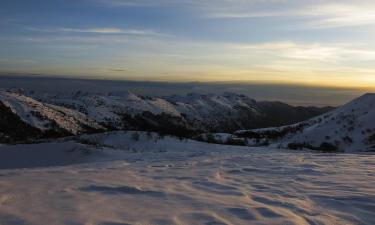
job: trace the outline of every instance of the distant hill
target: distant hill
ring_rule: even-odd
[[[30,136],[45,137],[63,136],[108,130],[137,130],[154,131],[166,134],[188,137],[205,132],[232,132],[242,129],[250,129],[273,126],[281,126],[296,123],[324,113],[333,108],[327,107],[322,108],[312,107],[296,107],[280,102],[258,102],[244,95],[233,93],[226,93],[218,95],[210,94],[190,94],[182,96],[151,97],[139,95],[129,92],[115,92],[103,94],[84,92],[75,92],[55,93],[28,91],[13,89],[0,91],[0,103],[2,110],[2,114],[14,117],[11,123],[9,119],[4,119],[0,122],[7,125],[1,131],[4,136],[11,135],[26,137]],[[24,134],[20,130],[17,134],[18,127],[25,127],[34,131]]]

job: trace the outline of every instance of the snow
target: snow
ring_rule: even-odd
[[[180,140],[170,137],[161,137],[155,134],[138,132],[140,139],[135,138],[135,132],[114,132],[105,134],[85,135],[80,137],[81,142],[92,143],[88,146],[64,139],[51,143],[32,145],[0,146],[0,164],[3,168],[0,172],[0,225],[38,224],[69,225],[76,224],[95,225],[144,224],[148,225],[235,224],[284,224],[370,225],[375,224],[375,178],[373,174],[375,163],[375,155],[363,154],[326,154],[259,148],[239,147],[209,144],[188,140]],[[27,160],[33,164],[25,164],[23,154],[27,154]],[[4,163],[12,159],[7,170]]]
[[[250,130],[250,131],[260,134],[264,134],[268,132],[277,132],[282,133],[285,131],[285,135],[275,139],[267,139],[271,146],[277,146],[283,148],[287,148],[290,143],[307,144],[318,148],[323,143],[328,143],[336,146],[339,150],[347,152],[370,151],[375,151],[375,94],[366,94],[345,105],[325,114],[311,119],[310,120],[287,126],[266,128]],[[249,130],[239,130],[233,134],[239,136],[244,136]],[[250,138],[247,143],[253,143]]]
[[[261,107],[264,103],[259,103],[246,96],[233,93],[225,93],[220,95],[208,94],[189,94],[185,96],[177,96],[151,97],[138,95],[130,92],[113,92],[105,93],[85,92],[64,92],[60,93],[52,92],[27,91],[16,89],[9,91],[0,91],[0,100],[10,107],[14,113],[20,116],[22,120],[34,127],[44,131],[48,130],[56,124],[61,128],[73,134],[85,133],[83,128],[101,129],[103,125],[109,129],[149,129],[149,127],[161,127],[160,123],[168,121],[181,128],[185,133],[198,132],[231,132],[237,129],[241,129],[264,126],[269,123],[267,118],[272,115]],[[297,114],[299,119],[294,118],[294,108],[287,105],[282,105],[286,108],[287,114],[282,116],[286,120],[280,123],[285,125],[286,121],[295,122],[309,117]],[[319,110],[306,109],[311,115],[317,115]],[[280,103],[267,103],[278,109]]]
[[[0,169],[30,168],[39,167],[45,167],[52,166],[65,165],[77,163],[82,163],[81,159],[86,161],[88,157],[85,155],[79,153],[87,147],[73,142],[67,142],[65,143],[46,143],[30,145],[31,144],[17,145],[9,145],[0,146]]]
[[[203,128],[219,126],[224,121],[240,119],[241,113],[236,107],[242,107],[247,109],[249,114],[257,116],[261,113],[257,111],[255,101],[245,96],[232,93],[226,93],[222,95],[215,95],[189,94],[185,96],[153,97],[142,96],[129,92],[116,92],[104,94],[102,93],[85,93],[79,92],[75,93],[53,94],[35,92],[23,93],[32,97],[40,101],[62,106],[66,106],[86,114],[89,118],[102,123],[112,121],[117,128],[122,128],[121,123],[123,114],[132,115],[140,115],[144,112],[149,112],[155,115],[166,114],[173,117],[177,117],[183,120],[188,119],[190,123],[194,123],[199,129]]]
[[[306,142],[314,145],[318,145],[323,142],[333,143],[341,149],[345,151],[362,151],[371,150],[375,143],[371,143],[367,141],[370,136],[375,134],[375,94],[367,94],[331,112],[310,120],[308,121],[310,125],[303,130],[302,132],[283,140],[282,145],[286,142]]]
[[[185,96],[178,96],[166,97],[166,99],[172,102],[176,102],[176,107],[178,111],[186,115],[190,118],[192,118],[203,121],[208,121],[223,117],[223,116],[229,118],[234,116],[230,113],[235,114],[234,110],[233,110],[235,106],[241,106],[246,108],[250,110],[255,115],[258,113],[256,109],[256,102],[253,100],[245,96],[233,93],[225,93],[222,95],[218,95],[210,94],[204,95],[192,93]]]
[[[17,93],[4,91],[0,90],[0,100],[4,105],[12,110],[12,112],[19,116],[21,120],[34,127],[40,130],[45,131],[53,129],[53,123],[56,123],[58,127],[66,130],[73,134],[78,134],[85,130],[82,127],[82,125],[98,129],[103,128],[95,122],[89,119],[83,114],[66,108],[44,103],[35,100],[31,98]]]
[[[126,114],[133,115],[141,114],[144,112],[149,112],[158,115],[162,113],[166,113],[173,116],[180,117],[181,115],[174,108],[172,104],[162,99],[151,98],[147,99],[142,99],[141,97],[129,92],[123,93],[111,93],[107,95],[102,95],[82,93],[77,93],[73,95],[57,95],[53,98],[49,98],[38,96],[42,101],[46,101],[54,104],[67,106],[83,112],[90,118],[101,123],[107,123],[109,122],[117,128],[122,128],[122,115]]]

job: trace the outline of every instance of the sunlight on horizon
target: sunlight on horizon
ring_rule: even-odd
[[[375,85],[375,45],[373,44],[375,19],[373,14],[375,3],[367,0],[355,2],[333,0],[320,2],[310,0],[302,1],[257,1],[253,0],[243,1],[216,0],[211,2],[191,0],[174,1],[90,0],[80,2],[68,1],[61,2],[40,0],[46,10],[39,8],[37,4],[29,4],[22,6],[15,1],[6,0],[1,3],[0,14],[0,74],[41,74],[51,76],[66,76],[87,78],[190,82],[238,82],[269,83],[356,88],[371,90]],[[20,13],[13,14],[14,9]]]

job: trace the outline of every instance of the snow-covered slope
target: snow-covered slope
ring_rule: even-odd
[[[71,141],[67,142],[6,146],[0,147],[0,225],[123,225],[127,224],[142,225],[317,225],[375,225],[375,178],[373,174],[375,154],[323,154],[306,152],[282,151],[266,148],[254,148],[218,145],[168,137],[160,138],[157,134],[137,132],[113,132],[104,134],[86,135],[80,139],[108,147],[79,144]]]
[[[179,130],[208,131],[216,131],[223,132],[234,131],[240,129],[249,129],[259,127],[263,127],[270,124],[275,125],[283,125],[301,121],[307,119],[325,112],[330,109],[308,108],[304,111],[299,110],[299,108],[280,103],[269,102],[265,108],[264,103],[259,103],[248,97],[240,94],[230,93],[225,93],[221,95],[207,94],[190,94],[183,96],[147,97],[128,92],[121,92],[102,94],[75,92],[76,93],[53,94],[32,92],[26,94],[40,101],[75,109],[85,114],[92,119],[109,126],[119,129],[142,129],[151,127],[157,130],[161,127],[161,122],[165,123],[174,124],[175,129]],[[282,107],[285,113],[271,122],[270,117],[275,118],[270,112],[278,111]]]
[[[210,94],[206,95],[196,94],[189,94],[185,96],[176,96],[166,97],[166,99],[174,104],[177,111],[179,111],[188,121],[194,121],[203,127],[208,127],[212,129],[203,129],[206,130],[219,130],[221,131],[230,130],[237,127],[244,127],[249,126],[257,120],[261,119],[264,115],[262,113],[257,107],[256,101],[246,96],[233,93],[225,93],[221,95],[216,95]]]
[[[64,94],[34,93],[29,95],[40,101],[72,109],[81,112],[91,119],[111,130],[149,130],[184,136],[188,136],[196,130],[176,109],[172,103],[160,98],[145,97],[128,92],[123,92],[102,94],[75,92],[76,93]]]
[[[77,92],[73,93],[58,94],[38,93],[33,93],[31,96],[41,101],[50,103],[74,109],[79,111],[97,122],[110,125],[117,128],[123,128],[124,126],[123,116],[126,115],[133,116],[141,114],[144,112],[148,112],[155,115],[159,115],[164,113],[174,117],[181,117],[180,113],[176,110],[172,104],[163,99],[139,96],[130,92],[125,92],[102,94],[88,93]]]
[[[339,108],[323,115],[314,118],[307,121],[292,125],[276,128],[259,129],[250,131],[239,131],[234,134],[243,137],[265,139],[269,142],[282,147],[287,147],[296,149],[303,148],[308,148],[324,150],[359,151],[368,151],[375,150],[375,94],[366,94]]]
[[[138,116],[150,118],[145,113],[151,114],[155,116],[166,115],[169,117],[177,118],[180,122],[191,125],[193,129],[202,130],[208,130],[222,127],[222,123],[233,124],[232,127],[240,127],[245,120],[253,120],[260,114],[255,108],[257,102],[245,96],[235,94],[213,95],[190,94],[186,96],[176,96],[160,98],[140,96],[129,92],[123,92],[103,94],[85,93],[77,92],[79,93],[50,95],[45,93],[41,95],[35,93],[31,95],[41,101],[76,109],[97,121],[118,128],[126,127],[126,117],[134,117]]]
[[[101,129],[103,128],[94,121],[87,118],[87,116],[82,113],[59,106],[40,102],[33,99],[17,93],[4,91],[0,90],[0,103],[4,106],[9,109],[23,121],[32,127],[44,132],[52,131],[67,132],[75,135],[93,129]]]

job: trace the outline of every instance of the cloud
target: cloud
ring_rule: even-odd
[[[36,60],[30,59],[14,59],[0,58],[0,63],[15,63],[13,64],[19,63],[32,64],[37,62]]]
[[[282,61],[288,63],[292,66],[296,64],[310,66],[314,64],[318,67],[324,68],[328,66],[343,67],[349,65],[354,65],[358,67],[375,69],[371,62],[375,60],[375,45],[346,42],[324,43],[316,42],[277,41],[253,43],[219,42],[201,41],[181,39],[177,37],[143,36],[136,36],[136,35],[124,37],[120,35],[97,35],[81,36],[72,35],[70,31],[63,35],[35,37],[33,38],[24,37],[20,40],[14,40],[17,41],[31,43],[35,45],[40,45],[44,48],[58,48],[65,45],[64,51],[70,50],[69,54],[94,51],[98,50],[97,46],[104,48],[101,55],[105,52],[117,58],[123,56],[131,61],[135,59],[134,63],[138,65],[138,61],[163,61],[172,66],[184,66],[188,67],[192,66],[197,67],[201,65],[210,65],[211,68],[223,66],[236,67],[242,67],[255,66],[258,64],[272,63]]]
[[[255,7],[253,3],[251,6],[234,7],[226,9],[224,8],[214,8],[206,16],[214,18],[219,18],[234,19],[278,17],[284,17],[293,18],[302,22],[296,21],[297,28],[311,29],[321,29],[347,27],[369,25],[375,24],[375,3],[368,1],[359,1],[355,3],[344,1],[327,1],[315,4],[310,2],[303,5],[299,4],[276,4],[277,7],[266,6],[262,5],[262,7]]]
[[[29,30],[40,32],[49,32],[56,33],[54,32],[71,33],[85,33],[104,34],[120,34],[127,35],[148,36],[166,36],[168,35],[164,34],[150,30],[127,29],[116,28],[110,27],[88,28],[70,28],[64,27],[62,28],[49,28],[45,29],[41,28],[29,28]]]
[[[178,1],[172,0],[90,0],[97,3],[113,7],[152,7],[156,6],[157,7],[162,6],[183,5],[189,5],[199,3],[199,1],[191,0],[182,0]]]
[[[284,42],[268,42],[270,43],[250,44],[238,44],[233,46],[244,52],[255,54],[259,56],[270,55],[273,61],[282,61],[291,65],[301,64],[305,65],[320,64],[320,68],[324,68],[334,66],[343,68],[356,63],[367,63],[375,60],[375,50],[368,47],[366,48],[347,43],[324,44],[320,43],[306,43]],[[373,72],[374,67],[372,66],[366,65],[366,67],[371,67]]]
[[[375,24],[375,3],[361,4],[355,4],[351,3],[349,4],[337,3],[335,4],[326,4],[311,8],[310,10],[307,10],[306,14],[307,16],[318,17],[314,20],[310,20],[310,27],[317,28],[325,28],[346,27],[355,26],[368,25]]]
[[[123,69],[109,69],[109,71],[116,72],[129,72],[127,70]]]
[[[177,1],[173,0],[94,0],[106,5],[118,7],[166,7],[177,8],[181,7],[195,10],[197,17],[199,15],[210,18],[235,19],[241,19],[283,17],[294,18],[296,27],[306,29],[322,29],[346,27],[369,25],[375,24],[375,2],[371,0],[360,0],[356,1],[340,0],[306,0],[302,1],[292,0],[287,1],[283,0],[183,0]]]
[[[55,70],[64,71],[75,74],[107,74],[113,76],[123,76],[140,79],[140,77],[159,79],[163,77],[171,79],[211,81],[226,80],[252,80],[286,82],[309,82],[333,84],[339,83],[343,85],[361,85],[374,84],[374,78],[375,68],[372,62],[375,60],[375,48],[348,43],[304,43],[291,41],[254,43],[208,42],[187,41],[176,38],[154,38],[133,36],[125,38],[119,35],[79,36],[69,34],[49,36],[42,40],[26,40],[32,42],[34,47],[40,48],[40,53],[53,52],[53,55],[36,55],[35,59],[39,60]],[[89,70],[81,65],[104,68]],[[43,68],[47,67],[43,63]]]

